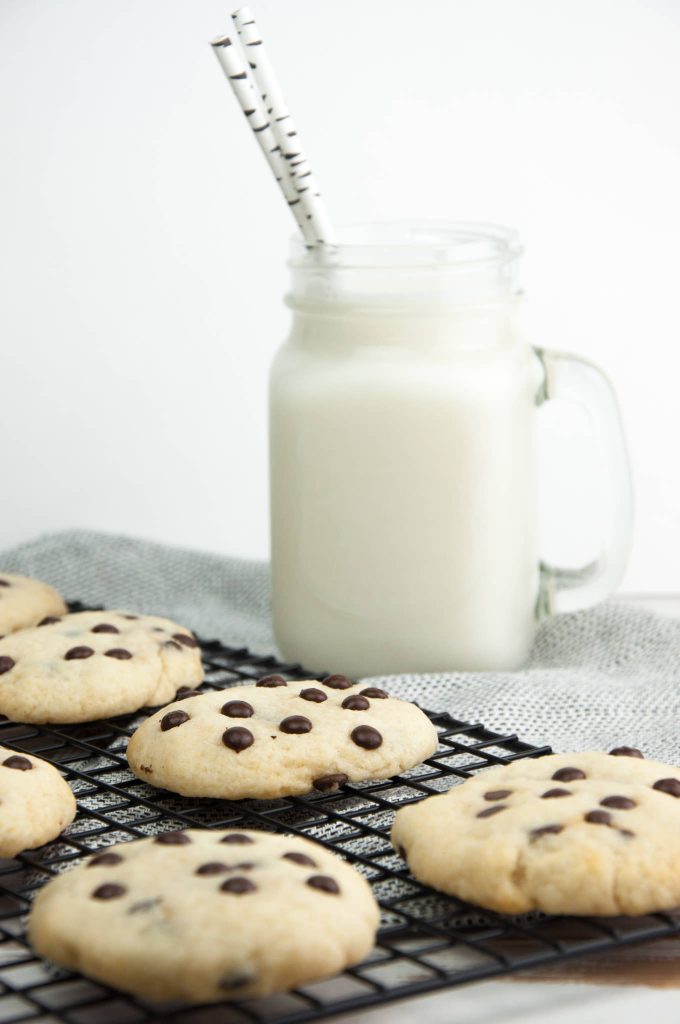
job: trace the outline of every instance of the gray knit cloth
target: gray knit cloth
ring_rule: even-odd
[[[498,732],[515,732],[524,740],[553,746],[556,750],[605,749],[622,744],[640,747],[646,755],[679,763],[678,727],[680,723],[680,622],[612,603],[588,611],[556,617],[542,624],[528,665],[515,673],[451,673],[386,677],[384,683],[393,694],[413,699],[433,711],[445,710],[464,721],[481,722]],[[47,580],[69,599],[166,615],[210,638],[216,637],[230,645],[247,645],[255,654],[275,652],[269,613],[269,571],[264,564],[167,547],[145,541],[93,532],[67,532],[49,535],[0,555],[0,569]]]

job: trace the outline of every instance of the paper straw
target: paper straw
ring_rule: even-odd
[[[241,107],[295,219],[306,241],[311,245],[317,242],[315,227],[307,217],[302,198],[298,193],[274,132],[271,120],[266,111],[237,38],[233,39],[227,35],[212,41],[212,47]]]
[[[267,113],[270,117],[273,133],[290,170],[295,189],[302,201],[306,218],[313,227],[315,241],[320,244],[335,244],[335,233],[289,110],[287,106],[255,20],[249,8],[243,7],[232,13],[232,19],[238,31],[249,66],[262,98]]]

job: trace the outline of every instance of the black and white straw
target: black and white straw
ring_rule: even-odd
[[[317,244],[316,230],[308,218],[301,199],[294,184],[288,166],[274,132],[271,119],[264,106],[259,91],[237,37],[223,36],[212,42],[212,47],[242,109],[302,234],[308,244]]]
[[[249,70],[253,77],[262,100],[264,111],[270,122],[275,139],[287,167],[294,190],[301,203],[305,219],[311,226],[314,244],[329,245],[335,243],[335,234],[300,138],[285,100],[256,22],[249,8],[243,7],[235,11],[231,16],[237,31]]]

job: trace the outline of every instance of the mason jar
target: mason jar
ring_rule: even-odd
[[[290,263],[292,331],[274,359],[270,381],[270,459],[273,616],[276,640],[283,657],[310,667],[360,677],[406,672],[516,669],[527,659],[540,617],[597,603],[617,586],[626,564],[631,532],[631,495],[624,440],[613,390],[600,370],[578,357],[531,347],[518,327],[518,236],[512,231],[487,224],[397,224],[348,227],[336,246],[315,250],[294,239]],[[586,565],[568,570],[546,565],[539,549],[537,443],[537,407],[555,397],[586,406],[604,485],[598,554]]]

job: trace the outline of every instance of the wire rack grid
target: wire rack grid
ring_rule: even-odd
[[[337,793],[263,801],[247,800],[236,802],[182,798],[139,781],[130,771],[124,754],[128,738],[150,710],[135,714],[77,726],[0,725],[0,744],[47,759],[65,774],[79,801],[77,818],[61,837],[45,846],[0,863],[0,1024],[22,1021],[39,1024],[123,1024],[159,1020],[190,1024],[298,1024],[381,1005],[390,1001],[664,936],[680,934],[680,920],[665,912],[634,919],[506,917],[472,907],[420,884],[393,850],[388,836],[396,808],[444,790],[489,767],[551,752],[549,747],[538,747],[445,714],[430,715],[439,732],[439,750],[422,765],[385,781],[347,784]],[[153,1005],[37,960],[25,939],[25,917],[35,893],[52,877],[104,846],[178,828],[203,827],[224,829],[239,826],[292,833],[319,841],[354,865],[371,883],[383,914],[377,944],[369,959],[337,977],[266,999],[199,1007]],[[276,672],[290,679],[319,679],[322,675],[213,641],[201,642],[207,688],[220,689]]]

